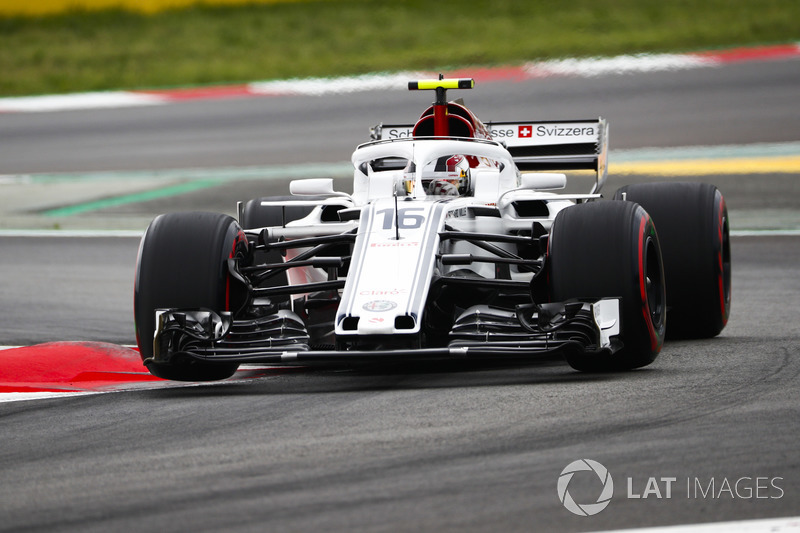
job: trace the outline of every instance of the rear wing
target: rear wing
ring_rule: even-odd
[[[592,170],[596,171],[596,182],[591,193],[598,193],[605,183],[607,178],[608,124],[604,118],[592,120],[560,121],[496,122],[489,122],[485,124],[491,135],[492,139],[504,145],[511,154],[516,165],[521,171]],[[370,129],[372,140],[387,140],[408,138],[412,137],[413,124],[380,124]]]

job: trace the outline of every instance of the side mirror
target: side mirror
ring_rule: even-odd
[[[556,189],[562,189],[566,187],[566,175],[562,173],[546,173],[532,172],[530,173],[523,173],[521,176],[521,189],[537,190]]]
[[[290,183],[290,192],[292,195],[305,196],[337,196],[350,197],[347,193],[338,192],[333,189],[333,178],[317,178],[313,179],[292,180]]]

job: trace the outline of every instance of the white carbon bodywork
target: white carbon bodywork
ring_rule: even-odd
[[[366,143],[353,152],[354,188],[351,196],[333,190],[331,180],[306,180],[292,182],[291,190],[301,204],[304,195],[328,196],[309,217],[291,222],[284,228],[268,228],[268,238],[293,239],[331,234],[358,227],[351,265],[335,319],[335,336],[418,334],[432,278],[443,273],[437,271],[436,253],[465,254],[480,252],[467,242],[448,243],[440,247],[439,235],[446,223],[465,231],[506,234],[530,230],[531,219],[515,214],[514,202],[544,202],[549,211],[538,219],[545,227],[549,227],[557,212],[579,200],[593,198],[597,195],[558,195],[546,190],[563,187],[564,174],[520,174],[507,148],[498,142],[475,139],[404,139]],[[376,161],[392,160],[404,162],[409,167],[423,168],[427,163],[452,154],[466,154],[481,162],[472,173],[471,195],[459,197],[428,196],[420,181],[420,172],[407,193],[403,188],[404,170],[396,168],[385,170],[374,168]],[[359,222],[322,223],[319,217],[323,206],[338,203],[351,210],[360,210]],[[288,272],[290,285],[324,281],[326,276],[324,269],[298,268]],[[469,267],[478,275],[493,277],[493,265],[476,264]],[[472,208],[497,210],[497,218],[473,215]],[[530,273],[521,273],[512,268],[512,279],[530,279]],[[288,251],[287,261],[305,250],[297,249]]]
[[[402,329],[402,333],[418,333],[420,328],[419,320],[426,300],[435,262],[430,259],[440,247],[438,234],[441,229],[446,203],[426,201],[398,202],[396,215],[394,199],[380,199],[363,208],[360,226],[353,253],[354,266],[348,276],[337,315],[336,335],[397,334],[396,317],[411,317],[414,327]],[[346,330],[343,326],[346,317],[358,319],[357,329]]]

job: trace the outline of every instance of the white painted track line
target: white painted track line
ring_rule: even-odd
[[[676,526],[654,527],[605,531],[601,533],[768,533],[785,533],[800,532],[800,517],[781,518],[721,522],[705,524],[691,524]]]

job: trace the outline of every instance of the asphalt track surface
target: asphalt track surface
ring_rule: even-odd
[[[188,531],[345,531],[580,531],[797,515],[800,508],[800,467],[796,445],[800,432],[800,278],[800,237],[734,237],[733,242],[733,307],[730,324],[716,340],[668,342],[655,364],[636,372],[598,375],[576,373],[556,359],[521,368],[429,366],[348,371],[276,371],[255,379],[207,385],[0,404],[0,531]],[[367,123],[402,120],[419,111],[419,98],[401,92],[315,98],[262,99],[181,104],[165,108],[4,116],[0,124],[3,140],[16,130],[28,140],[10,148],[3,142],[4,173],[278,163],[345,160]],[[787,61],[740,65],[701,71],[488,85],[468,97],[473,108],[497,109],[495,120],[520,118],[516,106],[531,105],[524,118],[607,116],[612,122],[612,142],[616,147],[797,141],[799,62]],[[0,237],[1,344],[29,344],[54,340],[133,341],[131,302],[136,238],[53,239]],[[615,481],[614,495],[607,509],[592,517],[573,516],[560,503],[555,485],[563,468],[582,457],[605,464]],[[797,210],[797,175],[714,178],[733,210],[763,212],[774,198],[785,210]],[[231,197],[247,198],[245,183],[137,206],[144,213],[199,204],[227,211]],[[599,494],[599,480],[570,485],[574,499],[587,503]],[[668,478],[674,478],[670,498],[632,498],[645,492],[652,477],[664,497]],[[277,182],[250,196],[282,193]],[[318,148],[304,153],[296,147],[306,138]],[[339,131],[338,121],[345,132],[328,145],[322,137]],[[722,490],[726,481],[732,488],[740,480],[737,495]]]

